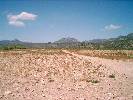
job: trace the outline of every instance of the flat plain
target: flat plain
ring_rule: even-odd
[[[46,50],[48,49],[30,49],[26,50],[18,50],[4,51],[0,51],[0,100],[133,100],[133,51],[123,50],[70,50],[52,49]]]

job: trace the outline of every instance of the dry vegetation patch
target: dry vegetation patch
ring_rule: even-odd
[[[73,50],[74,53],[75,51],[75,53],[84,55],[88,56],[97,57],[111,59],[124,60],[128,59],[129,61],[129,58],[132,62],[133,56],[133,50]]]

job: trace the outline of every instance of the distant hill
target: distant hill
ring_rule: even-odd
[[[115,38],[103,39],[94,39],[87,42],[96,43],[102,43],[110,41],[114,41],[123,40],[132,40],[133,38],[133,33],[131,33],[125,36],[119,36]]]
[[[120,36],[115,38],[105,39],[96,39],[87,41],[83,41],[81,42],[74,38],[66,37],[68,38],[62,38],[52,43],[53,42],[45,43],[35,43],[23,42],[17,39],[13,40],[6,40],[0,41],[0,47],[7,45],[9,46],[10,45],[14,45],[18,44],[27,48],[79,48],[94,49],[124,49],[133,50],[133,33],[131,33],[125,36]]]
[[[92,39],[94,40],[90,40],[87,42],[94,43],[102,43],[108,40],[106,39]]]
[[[94,43],[99,44],[99,48],[102,49],[100,47],[104,48],[105,49],[132,49],[133,51],[133,33],[131,33],[125,36],[120,36],[116,38],[112,38],[103,40],[104,39],[100,39],[97,41],[94,40],[90,42]]]
[[[14,40],[4,40],[0,41],[0,49],[2,50],[6,50],[19,49],[25,49],[26,47],[22,44],[25,43],[16,39]]]
[[[0,45],[4,45],[13,44],[21,44],[25,43],[17,39],[13,39],[15,40],[4,40],[0,41]]]
[[[112,41],[108,41],[103,44],[107,45],[110,45],[110,49],[112,46],[112,48],[117,49],[132,49],[133,51],[133,33],[131,33],[125,36],[120,36],[116,38]]]
[[[62,38],[57,41],[53,42],[56,43],[75,43],[79,42],[77,39],[68,37],[66,38]]]

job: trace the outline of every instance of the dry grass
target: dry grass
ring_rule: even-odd
[[[104,58],[111,59],[117,59],[119,60],[122,59],[120,60],[131,59],[129,60],[133,59],[133,50],[73,50],[74,53],[75,51],[75,53],[89,56],[96,57]]]

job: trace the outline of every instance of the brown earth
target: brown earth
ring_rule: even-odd
[[[68,51],[64,50],[55,50],[51,51],[39,50],[30,50],[28,51],[16,51],[0,52],[0,100],[133,100],[133,62],[131,61],[114,60],[88,56],[82,55]]]

